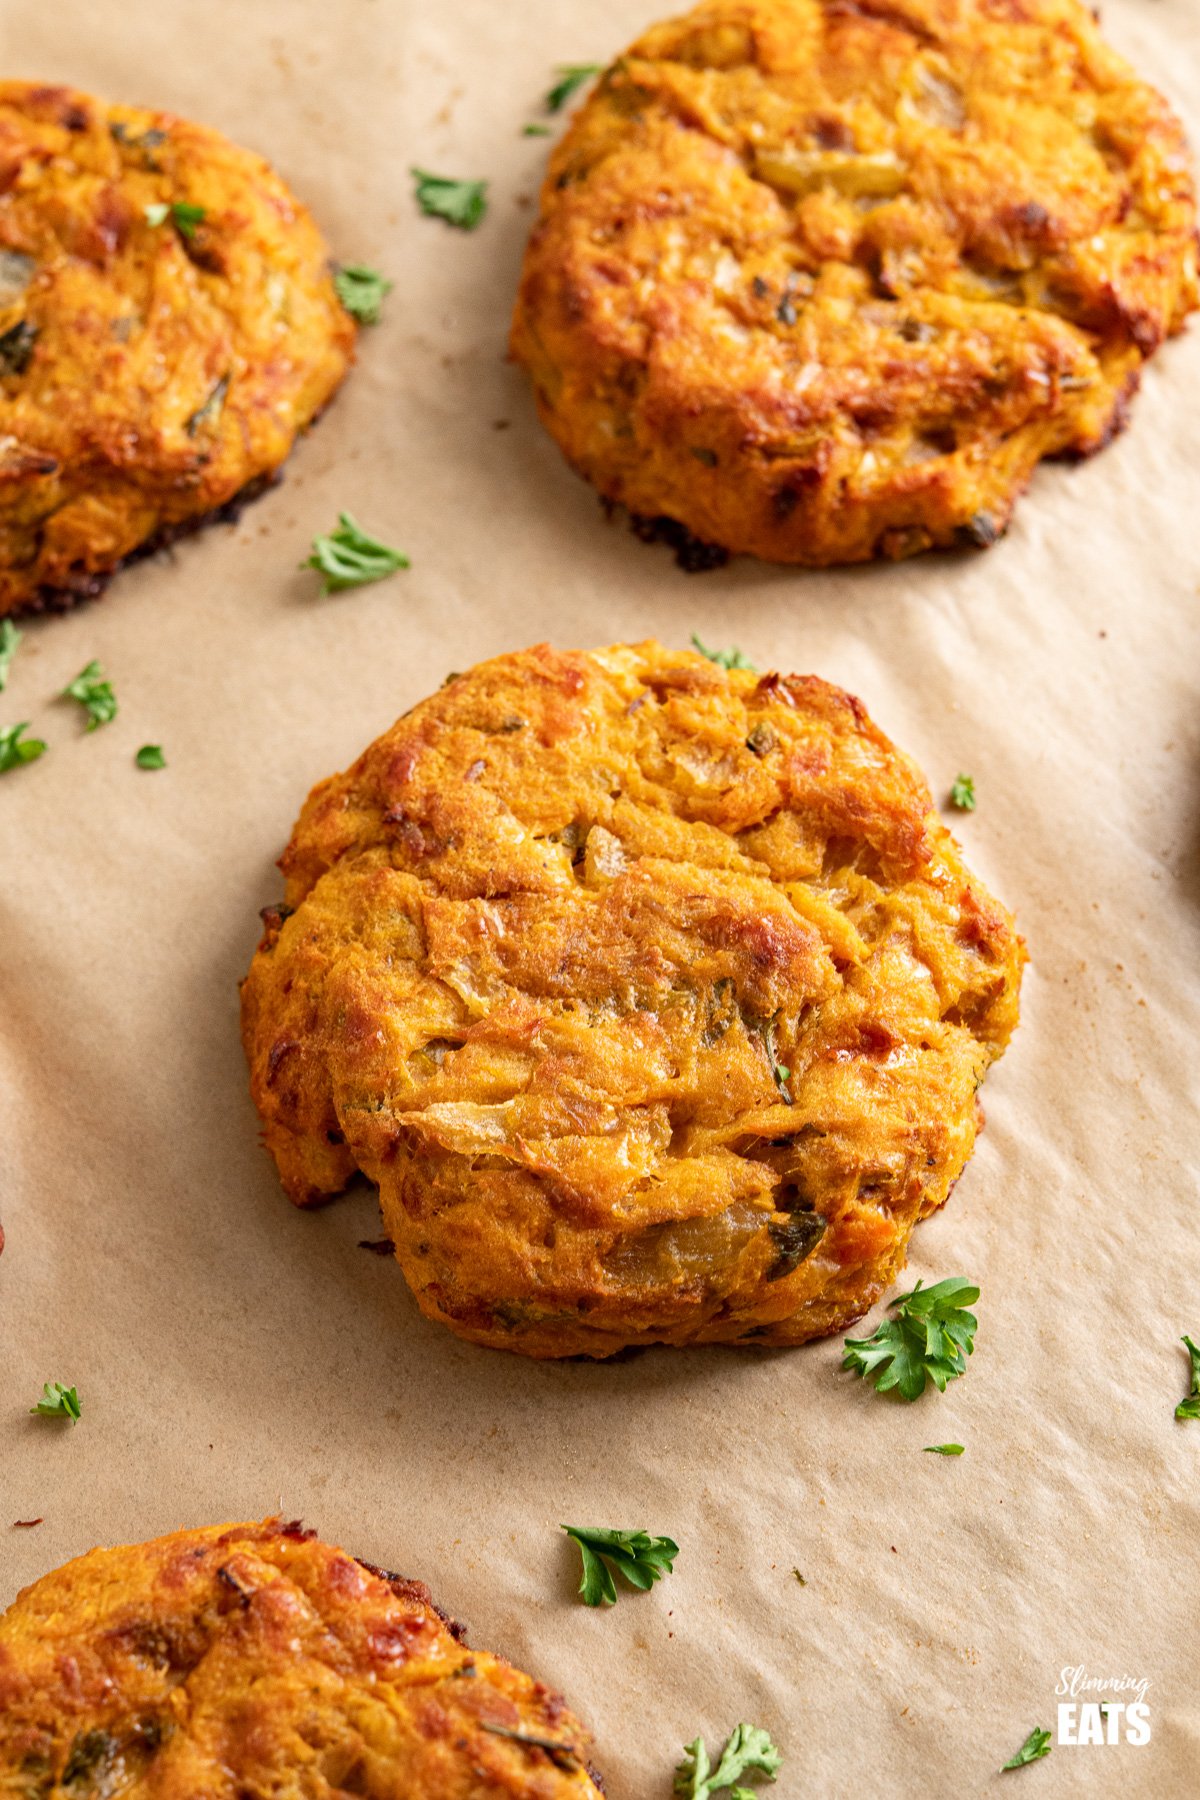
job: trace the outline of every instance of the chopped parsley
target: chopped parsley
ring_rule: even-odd
[[[808,1586],[806,1579],[798,1567],[793,1567],[791,1573],[798,1584],[802,1587]]]
[[[707,1800],[723,1789],[733,1789],[731,1800],[751,1800],[750,1790],[734,1787],[747,1772],[758,1771],[772,1781],[782,1764],[782,1757],[765,1730],[740,1722],[728,1738],[715,1768],[711,1766],[703,1739],[699,1737],[685,1748],[685,1758],[676,1769],[673,1792],[677,1800]]]
[[[617,1591],[610,1565],[621,1573],[632,1587],[645,1591],[673,1568],[673,1561],[679,1553],[678,1545],[666,1537],[652,1537],[646,1532],[565,1526],[561,1528],[579,1545],[582,1559],[582,1577],[579,1592],[587,1606],[610,1604],[617,1600]]]
[[[22,319],[0,335],[0,371],[7,374],[18,375],[24,374],[29,365],[40,330],[28,321]]]
[[[104,676],[99,661],[92,660],[63,691],[62,697],[74,699],[85,707],[88,717],[86,730],[90,732],[115,718],[118,710],[117,701],[110,682]]]
[[[1200,1347],[1185,1334],[1181,1340],[1187,1348],[1190,1359],[1190,1389],[1188,1397],[1181,1401],[1175,1410],[1175,1417],[1180,1420],[1191,1420],[1200,1419]]]
[[[601,72],[602,64],[576,64],[556,65],[556,73],[559,78],[546,95],[545,104],[548,111],[559,112],[578,90]]]
[[[23,633],[16,628],[11,619],[7,618],[0,619],[0,691],[4,690],[9,676],[12,660],[23,638]]]
[[[532,122],[524,124],[523,135],[530,137],[539,137],[551,135],[551,128],[543,123]]]
[[[1003,1772],[1021,1767],[1047,1756],[1051,1748],[1051,1732],[1035,1727],[1021,1748],[1002,1768]]]
[[[34,1414],[48,1417],[69,1418],[73,1423],[79,1420],[81,1413],[81,1404],[75,1386],[68,1387],[58,1382],[46,1382],[44,1386],[42,1399],[29,1411]]]
[[[496,1722],[480,1720],[480,1729],[517,1743],[537,1747],[544,1751],[555,1766],[566,1772],[575,1772],[583,1766],[576,1748],[570,1743],[509,1727]]]
[[[203,427],[215,424],[220,418],[228,391],[231,377],[227,374],[218,379],[200,406],[186,419],[184,428],[188,436],[194,437]]]
[[[394,285],[377,271],[364,265],[335,266],[333,277],[335,290],[344,309],[360,323],[373,325],[379,322],[385,297]]]
[[[323,575],[322,592],[326,594],[376,582],[399,570],[410,566],[409,559],[402,553],[369,536],[348,512],[339,512],[339,523],[334,532],[313,538],[311,556],[300,566],[316,568]]]
[[[162,748],[158,745],[146,744],[136,751],[135,761],[138,768],[148,770],[161,770],[167,766]]]
[[[975,780],[969,775],[959,773],[950,790],[951,805],[960,810],[969,811],[975,810],[976,804]]]
[[[757,672],[755,665],[747,659],[737,646],[723,650],[712,649],[704,645],[697,633],[691,633],[691,643],[698,652],[715,664],[727,670],[743,670],[751,672]]]
[[[437,217],[460,229],[472,230],[481,222],[487,209],[487,180],[459,180],[440,176],[413,166],[410,172],[415,180],[415,196],[422,213]]]
[[[23,734],[28,728],[28,721],[5,727],[0,727],[0,772],[6,772],[14,768],[38,759],[48,747],[43,739],[23,739]]]
[[[194,236],[197,226],[205,220],[207,212],[205,207],[187,202],[176,201],[150,203],[143,209],[147,224],[154,228],[160,227],[170,218],[181,236],[189,240]]]
[[[882,1323],[869,1339],[845,1339],[842,1366],[872,1381],[880,1393],[896,1388],[905,1400],[916,1400],[924,1391],[929,1379],[942,1392],[949,1381],[965,1374],[965,1357],[972,1353],[977,1320],[967,1307],[978,1299],[980,1290],[962,1278],[949,1278],[926,1289],[919,1280],[914,1290],[889,1302],[897,1316]]]
[[[956,1443],[946,1443],[924,1447],[924,1453],[931,1453],[949,1457],[961,1456],[964,1452],[964,1446]]]

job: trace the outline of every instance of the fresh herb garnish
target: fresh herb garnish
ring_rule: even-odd
[[[964,1446],[956,1443],[947,1443],[938,1445],[924,1446],[924,1453],[931,1453],[949,1457],[961,1456],[964,1452]]]
[[[956,778],[950,790],[950,797],[952,805],[959,810],[972,811],[976,806],[975,786],[973,777],[960,773]]]
[[[313,538],[312,555],[300,566],[316,568],[323,575],[322,592],[326,594],[376,582],[396,571],[410,566],[409,559],[402,553],[369,536],[348,512],[339,512],[339,524],[331,534]]]
[[[869,1339],[845,1339],[842,1366],[874,1382],[879,1393],[897,1388],[904,1399],[911,1401],[921,1396],[929,1379],[943,1392],[948,1381],[965,1374],[965,1356],[972,1353],[977,1320],[966,1308],[978,1299],[980,1290],[962,1278],[949,1278],[926,1289],[919,1280],[915,1289],[890,1301],[898,1316],[882,1323]]]
[[[556,65],[556,72],[559,78],[546,95],[545,102],[548,112],[559,112],[577,91],[602,70],[602,64],[578,64]]]
[[[732,1800],[751,1800],[750,1790],[734,1787],[744,1775],[752,1771],[763,1773],[772,1781],[782,1764],[782,1757],[765,1730],[740,1722],[727,1740],[715,1769],[711,1766],[703,1739],[699,1737],[686,1747],[686,1759],[677,1766],[673,1791],[678,1800],[707,1800],[722,1789],[732,1789]]]
[[[43,739],[23,739],[22,735],[28,728],[28,720],[8,727],[0,727],[0,773],[36,760],[45,752],[47,745]]]
[[[715,664],[727,670],[743,670],[751,672],[757,672],[756,668],[736,646],[725,650],[712,649],[704,645],[697,633],[691,633],[691,643],[698,652]]]
[[[1190,1394],[1175,1408],[1175,1418],[1182,1420],[1200,1419],[1200,1348],[1185,1334],[1181,1340],[1187,1348],[1190,1359]]]
[[[0,691],[4,691],[10,671],[12,661],[24,635],[16,628],[11,619],[7,618],[0,619]]]
[[[75,1386],[67,1387],[57,1382],[46,1382],[44,1386],[42,1399],[29,1411],[42,1416],[68,1418],[73,1422],[78,1421],[81,1415],[81,1404]]]
[[[379,323],[384,299],[394,285],[377,271],[364,265],[344,265],[335,267],[333,277],[335,291],[345,310],[360,323],[373,325]]]
[[[582,1558],[582,1576],[579,1593],[589,1606],[616,1602],[617,1590],[609,1564],[616,1568],[634,1588],[645,1591],[664,1574],[672,1571],[674,1558],[680,1553],[677,1545],[668,1537],[653,1537],[644,1532],[564,1526],[561,1528],[579,1545]]]
[[[466,230],[474,229],[484,217],[487,207],[487,180],[459,180],[444,177],[413,167],[410,172],[415,180],[415,196],[422,213],[437,217],[458,228]]]
[[[1034,1728],[1020,1750],[1007,1762],[1003,1765],[1001,1772],[1019,1768],[1042,1758],[1050,1753],[1051,1745],[1051,1734],[1049,1730]]]
[[[138,749],[135,758],[136,764],[139,768],[147,770],[160,770],[167,766],[163,751],[160,745],[147,744]]]
[[[38,335],[38,328],[23,318],[0,335],[0,372],[16,375],[22,375],[28,367]]]
[[[99,662],[93,659],[63,691],[62,697],[74,699],[84,706],[88,715],[86,730],[90,732],[115,718],[118,710],[117,701],[110,682],[104,676]]]
[[[542,123],[532,122],[524,124],[523,135],[530,137],[539,137],[552,135],[550,127]]]
[[[194,236],[197,226],[206,219],[207,208],[190,202],[174,201],[150,203],[144,207],[144,214],[147,224],[153,228],[161,227],[169,217],[182,237],[188,239]]]

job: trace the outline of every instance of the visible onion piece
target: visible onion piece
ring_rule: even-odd
[[[771,185],[791,194],[802,196],[826,187],[850,198],[870,197],[889,198],[899,194],[907,184],[907,170],[891,153],[860,153],[837,151],[811,151],[786,148],[778,151],[755,153],[755,169],[758,176]]]

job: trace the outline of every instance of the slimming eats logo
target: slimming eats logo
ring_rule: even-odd
[[[1092,1676],[1084,1665],[1062,1668],[1055,1692],[1058,1697],[1056,1743],[1061,1746],[1112,1745],[1124,1742],[1134,1746],[1144,1746],[1151,1740],[1150,1708],[1146,1700],[1149,1679],[1130,1676]]]

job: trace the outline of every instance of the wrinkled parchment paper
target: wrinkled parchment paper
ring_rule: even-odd
[[[1007,540],[991,553],[819,576],[744,563],[696,578],[610,524],[537,425],[522,379],[503,359],[507,317],[546,142],[524,137],[557,62],[607,59],[655,14],[653,0],[253,0],[3,1],[0,68],[197,116],[269,156],[312,206],[339,256],[381,266],[397,285],[348,385],[274,490],[243,517],[123,575],[101,602],[29,628],[0,707],[0,723],[28,717],[51,751],[0,783],[0,1199],[9,1243],[0,1262],[0,1598],[89,1546],[283,1508],[369,1560],[421,1576],[474,1635],[564,1690],[592,1726],[614,1800],[665,1800],[684,1739],[718,1741],[742,1717],[768,1727],[785,1753],[779,1800],[885,1793],[948,1800],[989,1793],[1032,1726],[1053,1727],[1062,1670],[1147,1681],[1151,1743],[1068,1747],[1012,1777],[1027,1794],[1184,1796],[1200,1785],[1200,1710],[1195,1679],[1200,1428],[1172,1418],[1187,1381],[1180,1332],[1200,1333],[1196,1213],[1200,735],[1196,694],[1200,328],[1152,365],[1130,432],[1092,465],[1042,471]],[[955,819],[973,865],[1018,912],[1032,952],[1022,1029],[986,1089],[989,1128],[947,1211],[917,1232],[912,1275],[978,1279],[980,1330],[968,1378],[907,1408],[839,1371],[839,1341],[787,1353],[653,1351],[619,1366],[539,1365],[464,1345],[419,1316],[396,1266],[356,1247],[379,1230],[368,1188],[313,1216],[291,1210],[258,1143],[237,1036],[237,986],[280,881],[272,866],[310,783],[345,763],[452,668],[542,638],[580,647],[653,634],[682,645],[693,630],[768,667],[818,672],[855,690],[943,794],[960,769],[975,775],[979,809]],[[665,1531],[683,1546],[674,1577],[607,1612],[584,1609],[562,1520]],[[1200,129],[1200,14],[1194,0],[1110,0],[1108,32]],[[374,588],[324,600],[298,562],[342,506],[412,555],[412,570]],[[416,216],[407,168],[491,178],[490,217],[473,236]],[[79,708],[51,698],[93,657],[116,683],[119,719],[85,738]],[[27,1416],[47,1378],[77,1383],[86,1409],[76,1428]],[[135,749],[161,742],[168,770],[136,771]],[[921,1451],[947,1439],[967,1446],[954,1462]]]

